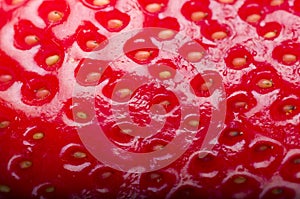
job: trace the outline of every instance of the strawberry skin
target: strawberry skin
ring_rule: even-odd
[[[123,0],[49,0],[45,1],[13,0],[2,0],[0,7],[0,198],[193,198],[241,198],[286,199],[300,198],[300,0]],[[196,99],[196,108],[188,109],[189,115],[181,127],[186,131],[196,130],[189,145],[176,160],[161,168],[139,173],[117,168],[98,158],[93,154],[93,147],[87,145],[80,131],[92,121],[97,121],[107,139],[114,146],[131,153],[141,154],[156,153],[165,149],[175,140],[184,114],[192,99]],[[215,135],[211,135],[210,126],[217,123],[214,110],[223,105],[227,107],[220,113],[224,119]],[[153,127],[153,105],[160,105],[157,114],[164,123],[158,129]],[[113,44],[122,50],[121,55],[112,59],[105,59],[116,51],[108,48]],[[180,84],[179,78],[189,86],[183,88],[182,99],[176,92]],[[130,122],[113,117],[117,113],[129,116]],[[97,87],[102,88],[90,98],[86,92]],[[150,126],[149,132],[138,131],[138,128]],[[226,97],[220,97],[221,84]],[[125,162],[137,162],[145,159],[133,160],[129,158]],[[184,146],[177,145],[178,154]],[[200,118],[193,115],[195,109]],[[106,146],[104,140],[99,146]],[[132,30],[141,30],[132,34]]]

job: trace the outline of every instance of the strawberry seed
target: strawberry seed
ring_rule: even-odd
[[[5,74],[1,75],[0,76],[0,83],[6,83],[12,80],[13,79],[11,75]]]
[[[49,66],[55,65],[59,60],[61,58],[57,55],[53,55],[48,57],[47,57],[45,61],[45,63]]]
[[[107,22],[107,27],[110,29],[117,29],[122,27],[123,25],[123,21],[122,21],[118,19],[112,19]]]
[[[187,60],[191,62],[196,62],[200,61],[203,56],[203,53],[201,52],[189,52],[187,56]]]
[[[94,49],[98,47],[99,45],[100,44],[96,41],[90,40],[86,42],[86,44],[87,48],[92,49]]]
[[[27,160],[23,161],[19,164],[19,165],[21,169],[26,169],[32,166],[32,162]]]
[[[39,38],[37,36],[33,35],[29,35],[24,38],[25,43],[32,46],[33,45],[37,44],[39,40]]]
[[[74,158],[81,159],[86,157],[87,156],[86,153],[78,151],[79,152],[75,152],[73,155]]]
[[[160,31],[158,34],[158,37],[161,39],[169,39],[173,37],[175,33],[173,32],[175,31],[169,30],[162,30],[164,31]]]
[[[282,58],[282,61],[286,64],[291,64],[297,61],[297,57],[295,55],[291,54],[284,54]]]
[[[248,180],[246,178],[242,176],[237,176],[239,177],[234,178],[233,182],[237,184],[242,184],[246,182]]]
[[[239,68],[245,66],[247,62],[247,58],[245,57],[237,57],[232,60],[232,65],[237,68]]]
[[[43,138],[44,137],[44,133],[40,132],[36,132],[38,133],[33,134],[32,138],[35,140],[39,140]]]
[[[154,13],[159,12],[162,8],[162,4],[156,3],[150,3],[152,4],[148,4],[145,8],[145,10],[151,13]]]
[[[272,80],[264,79],[262,79],[258,81],[257,86],[261,88],[265,89],[273,87],[273,83]]]
[[[5,193],[9,193],[11,191],[10,187],[9,187],[5,185],[1,185],[0,183],[0,192]]]
[[[98,6],[105,6],[109,4],[111,2],[108,0],[94,0],[93,3],[93,5]]]
[[[261,18],[261,15],[257,14],[253,14],[249,15],[246,19],[246,21],[250,23],[254,23],[258,22]]]
[[[218,32],[214,32],[211,36],[212,39],[215,40],[221,40],[227,37],[228,35],[226,32],[222,31],[216,31]]]
[[[149,59],[150,55],[151,57],[151,52],[147,51],[140,51],[136,52],[136,53],[134,57],[136,57],[134,58],[140,61],[144,61],[148,59]]]
[[[60,21],[63,17],[63,13],[62,13],[58,11],[52,11],[50,12],[49,12],[48,16],[48,20],[51,22],[56,22]]]
[[[0,129],[2,129],[7,128],[10,124],[10,122],[8,121],[1,121],[0,124]]]
[[[198,12],[193,12],[191,15],[191,17],[192,21],[197,22],[198,22],[204,19],[208,14],[204,12],[200,11],[196,11]]]

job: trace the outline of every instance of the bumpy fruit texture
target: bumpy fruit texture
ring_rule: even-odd
[[[0,4],[0,192],[0,198],[211,198],[299,198],[300,174],[300,5],[300,0],[136,0],[54,0],[40,1],[18,0],[2,0]],[[88,105],[88,101],[73,105],[73,87],[87,88],[104,83],[101,93],[96,93],[95,104],[96,116],[108,139],[120,148],[137,153],[161,150],[173,139],[180,120],[181,102],[172,91],[152,81],[133,91],[129,84],[115,92],[115,87],[124,74],[133,67],[149,68],[149,74],[161,81],[172,81],[178,70],[200,61],[204,57],[210,61],[209,71],[202,76],[201,71],[188,81],[198,99],[203,101],[203,105],[199,107],[200,121],[191,119],[187,124],[191,126],[200,126],[195,139],[183,156],[165,168],[156,171],[140,174],[118,171],[102,163],[92,156],[83,145],[76,129],[91,119],[94,109]],[[154,104],[162,104],[168,116],[162,129],[151,136],[142,139],[131,136],[131,129],[121,129],[113,119],[110,98],[122,100],[131,95],[129,110],[133,122],[141,126],[150,125],[149,107]],[[125,62],[109,65],[111,61],[90,59],[90,53],[95,50],[102,51],[115,35],[135,29],[148,27],[164,28],[151,39],[139,39],[140,34],[128,39],[123,46]],[[212,150],[206,150],[201,147],[211,119],[212,104],[216,102],[215,95],[219,83],[225,84],[227,109],[224,130],[215,133]],[[176,43],[180,56],[165,58],[159,46],[180,34],[188,36],[204,47],[205,54],[191,44]],[[138,50],[130,51],[132,46],[139,46]],[[183,58],[188,62],[181,62]]]

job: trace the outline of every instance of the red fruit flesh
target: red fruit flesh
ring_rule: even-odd
[[[5,0],[0,3],[0,198],[209,198],[282,198],[299,198],[300,174],[300,19],[300,0],[203,0],[61,0],[34,1],[22,0]],[[161,154],[171,146],[176,153],[169,153],[150,162],[147,168],[153,168],[160,164],[162,159],[171,159],[174,154],[180,157],[159,169],[137,172],[122,169],[127,164],[136,163],[135,171],[142,171],[148,154]],[[100,141],[86,127],[94,123],[98,124]],[[93,152],[100,147],[104,152],[102,160]],[[120,157],[112,163],[103,159],[115,160],[111,150]],[[87,136],[94,146],[87,146],[86,141]],[[180,144],[172,145],[179,136]],[[137,154],[141,156],[131,156],[127,154]]]

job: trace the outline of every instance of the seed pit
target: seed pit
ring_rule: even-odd
[[[246,21],[250,23],[256,23],[261,19],[261,15],[259,14],[252,14],[248,16],[247,15]]]
[[[102,75],[98,72],[90,72],[92,73],[88,73],[86,78],[85,81],[86,82],[90,83],[97,82],[98,82],[101,76]]]
[[[88,118],[88,115],[84,112],[80,111],[76,113],[77,118],[82,119],[84,120]]]
[[[159,78],[162,79],[167,79],[171,78],[172,75],[170,71],[163,71],[159,73]]]
[[[247,61],[247,57],[237,57],[232,60],[232,65],[237,68],[240,68],[246,65]]]
[[[98,47],[99,45],[99,43],[98,42],[93,40],[90,40],[86,42],[86,47],[90,49],[94,49]]]
[[[49,96],[50,96],[51,92],[50,94],[50,91],[44,88],[40,88],[42,89],[39,89],[34,92],[36,92],[35,96],[36,94],[36,98],[40,99],[44,99]]]
[[[293,105],[284,105],[282,109],[285,114],[288,115],[292,114],[294,110],[295,111],[297,108],[297,107]]]
[[[51,193],[55,191],[55,187],[51,186],[50,186],[46,188],[45,189],[46,194],[47,193]]]
[[[290,65],[291,64],[295,63],[297,60],[297,56],[293,54],[284,54],[282,58],[283,63]]]
[[[270,6],[279,6],[283,4],[284,2],[284,0],[273,0],[270,2]]]

